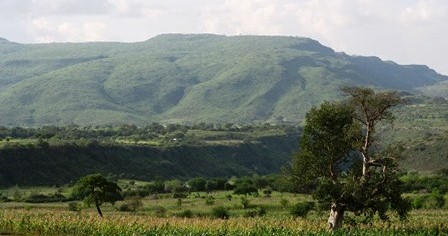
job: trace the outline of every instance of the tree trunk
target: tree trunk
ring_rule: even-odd
[[[98,213],[100,217],[103,217],[99,204],[100,203],[95,202],[95,205]]]
[[[332,231],[342,228],[343,221],[344,215],[344,211],[343,207],[339,204],[335,203],[332,203],[330,214],[329,219],[328,217],[329,230]]]

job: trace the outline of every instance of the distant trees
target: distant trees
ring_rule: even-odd
[[[104,217],[100,208],[103,203],[109,203],[113,204],[117,201],[122,199],[121,193],[121,189],[116,183],[109,181],[104,177],[100,174],[93,174],[81,178],[77,182],[74,189],[73,194],[74,198],[82,199],[88,205],[94,204],[100,217]]]
[[[342,89],[349,99],[344,103],[324,103],[320,107],[312,109],[306,116],[306,121],[300,145],[301,151],[292,157],[291,173],[296,182],[305,186],[313,185],[317,187],[314,192],[314,196],[321,204],[330,208],[330,215],[328,220],[330,231],[342,227],[345,211],[351,211],[358,215],[365,215],[368,219],[377,213],[382,220],[387,218],[386,211],[390,208],[396,211],[401,217],[405,217],[410,205],[401,197],[402,189],[402,182],[398,181],[396,160],[401,154],[395,149],[386,149],[379,146],[376,134],[377,124],[382,121],[391,121],[393,117],[389,109],[402,101],[396,92],[375,92],[371,89],[350,87]]]

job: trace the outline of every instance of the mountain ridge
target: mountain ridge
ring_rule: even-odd
[[[190,123],[205,122],[238,123],[287,121],[300,122],[309,109],[323,101],[340,99],[339,87],[347,85],[374,87],[380,89],[395,89],[415,92],[448,80],[447,76],[441,75],[424,65],[401,65],[375,57],[350,56],[327,47],[312,39],[306,38],[279,36],[229,36],[205,34],[164,34],[136,43],[103,42],[81,43],[18,44],[8,43],[0,46],[0,125],[22,126],[63,125],[71,124],[88,125],[126,123],[145,124],[153,122],[175,122]]]

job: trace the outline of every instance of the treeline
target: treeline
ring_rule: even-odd
[[[112,182],[121,182],[121,192],[122,198],[128,198],[137,197],[141,198],[161,194],[170,196],[174,198],[185,198],[190,194],[198,192],[203,192],[210,194],[219,191],[232,191],[233,194],[242,195],[260,196],[258,195],[269,196],[273,191],[282,192],[292,192],[285,176],[276,174],[261,176],[257,174],[239,177],[233,176],[228,178],[222,177],[213,178],[201,177],[196,177],[184,180],[180,179],[174,179],[164,180],[160,179],[142,183],[135,180],[120,180],[121,176],[113,174],[108,174],[104,177]],[[51,202],[60,202],[76,200],[76,197],[71,195],[71,188],[75,185],[75,180],[74,182],[54,188],[56,190],[51,193],[43,193],[36,191],[32,191],[26,194],[17,186],[11,188],[0,193],[0,201],[6,202],[10,201],[36,203]]]
[[[270,197],[271,193],[276,192],[293,193],[306,193],[303,191],[299,191],[292,186],[287,175],[275,174],[261,176],[257,174],[247,176],[235,177],[237,176],[212,178],[204,177],[196,177],[188,179],[158,179],[146,182],[140,182],[132,179],[124,180],[119,175],[107,174],[106,177],[109,181],[116,182],[120,182],[121,192],[121,198],[126,199],[156,198],[159,196],[181,199],[191,196],[196,197],[205,196],[207,201],[213,201],[213,194],[220,191],[225,191],[233,193],[225,196],[232,199],[232,195],[239,195],[256,197],[260,196],[265,197]],[[448,179],[445,171],[433,176],[422,176],[415,173],[409,173],[402,175],[401,179],[404,183],[406,197],[414,209],[435,209],[445,207],[446,201],[444,195],[448,194]],[[55,188],[55,191],[51,193],[41,193],[36,191],[32,191],[26,194],[17,187],[13,187],[0,193],[0,201],[6,202],[10,201],[34,203],[53,202],[61,202],[78,200],[70,194],[73,183]],[[207,193],[204,196],[198,193]]]
[[[138,139],[152,139],[161,135],[165,135],[176,132],[180,133],[184,133],[190,130],[210,131],[233,132],[249,133],[271,131],[275,130],[281,133],[297,133],[298,127],[290,125],[272,125],[268,123],[255,125],[249,124],[242,125],[229,123],[225,124],[197,123],[193,125],[171,124],[163,125],[159,123],[153,123],[143,127],[125,124],[118,126],[107,125],[101,126],[85,126],[83,127],[75,125],[67,126],[60,126],[26,127],[10,127],[0,126],[0,140],[17,139],[50,139],[52,138],[64,140],[91,139],[98,139],[124,137],[132,137]]]
[[[291,188],[286,180],[285,176],[277,174],[262,176],[255,174],[251,176],[238,177],[234,176],[230,178],[213,178],[197,177],[184,181],[177,179],[162,181],[164,180],[152,181],[144,185],[135,185],[135,181],[130,181],[123,186],[123,197],[131,197],[135,196],[144,197],[154,194],[162,194],[171,193],[176,198],[184,198],[188,194],[194,192],[201,192],[212,193],[218,191],[227,191],[231,190],[234,194],[241,195],[252,195],[257,196],[261,193],[268,195],[272,193],[272,191],[283,192],[291,192]]]

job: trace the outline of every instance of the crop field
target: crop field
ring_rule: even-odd
[[[45,203],[40,204],[17,202],[6,202],[0,203],[0,235],[328,235],[326,221],[329,211],[314,209],[305,217],[295,217],[291,215],[290,208],[294,203],[312,200],[310,196],[274,192],[268,196],[261,194],[257,196],[244,196],[234,195],[228,191],[222,191],[209,194],[201,192],[188,194],[186,198],[173,198],[170,194],[145,197],[139,200],[142,204],[138,210],[131,212],[120,211],[120,207],[130,200],[119,201],[114,205],[107,204],[102,206],[104,217],[99,217],[92,207],[85,206],[79,210],[69,210],[69,202]],[[381,221],[375,218],[371,224],[364,224],[348,213],[343,230],[334,233],[334,235],[448,235],[448,209],[422,209],[411,211],[407,220],[401,221],[392,216],[389,221]],[[218,217],[213,213],[218,206],[224,208],[228,214],[225,220]],[[243,198],[247,204],[243,206]]]
[[[43,235],[303,235],[327,235],[324,216],[313,218],[257,217],[253,218],[241,217],[226,219],[215,219],[208,217],[195,217],[191,218],[173,217],[156,217],[143,214],[121,213],[116,212],[110,213],[103,218],[99,218],[93,211],[78,213],[61,210],[37,209],[30,210],[24,209],[9,209],[0,211],[0,223],[1,233]],[[448,212],[439,210],[423,211],[413,211],[408,220],[403,222],[394,221],[388,222],[375,221],[370,225],[346,226],[344,230],[334,233],[342,235],[350,234],[355,235],[448,235]]]

